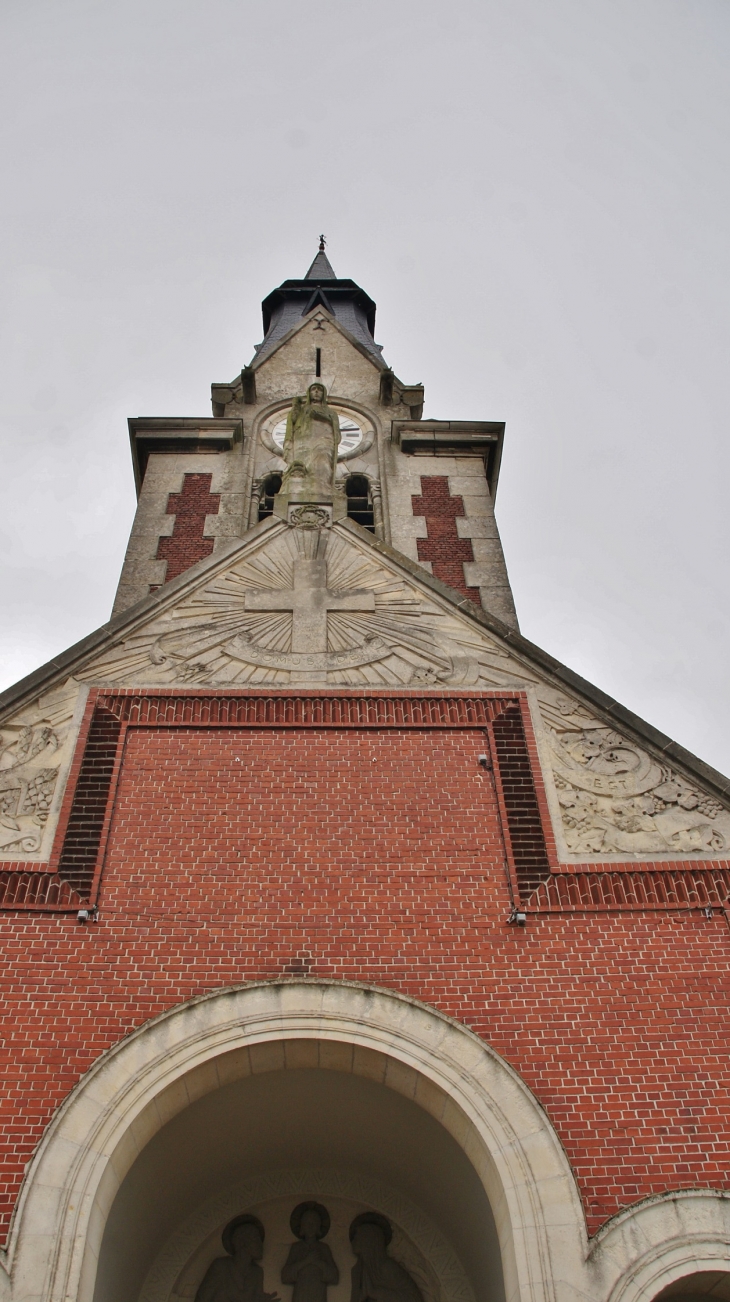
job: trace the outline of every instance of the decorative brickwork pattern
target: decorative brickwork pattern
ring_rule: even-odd
[[[220,494],[210,494],[212,474],[185,473],[182,493],[168,495],[167,513],[176,517],[172,535],[158,539],[157,559],[167,560],[166,581],[173,579],[197,562],[212,554],[214,540],[204,536],[205,520],[207,515],[218,514],[220,503]]]
[[[498,776],[505,808],[509,839],[508,851],[511,852],[520,900],[524,902],[529,896],[550,874],[550,866],[520,706],[516,703],[508,706],[494,721],[492,728],[498,764]]]
[[[88,897],[94,880],[109,798],[121,726],[119,719],[98,705],[92,718],[58,866],[59,876],[66,881],[82,896]]]
[[[427,539],[417,539],[418,559],[431,562],[434,576],[466,596],[477,605],[481,604],[479,588],[467,587],[464,572],[464,562],[474,562],[471,540],[459,538],[455,520],[465,516],[462,496],[450,496],[448,476],[421,476],[421,496],[412,495],[413,515],[426,517]]]
[[[674,865],[666,865],[653,871],[645,867],[642,871],[598,871],[591,869],[584,871],[554,873],[542,883],[529,901],[529,909],[542,912],[559,911],[618,911],[628,909],[646,910],[688,908],[697,909],[717,909],[726,907],[730,898],[730,867],[686,867],[679,872]]]
[[[37,909],[44,911],[61,910],[76,910],[82,906],[83,901],[67,881],[63,880],[57,873],[26,871],[0,872],[0,908],[10,908],[14,910]]]
[[[98,706],[130,725],[245,727],[267,726],[299,728],[443,728],[484,727],[504,709],[520,698],[515,692],[415,696],[410,693],[367,694],[342,691],[312,695],[296,695],[287,690],[230,695],[141,692],[121,689],[110,693],[102,689],[97,696]]]

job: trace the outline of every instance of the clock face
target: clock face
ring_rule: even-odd
[[[350,417],[338,412],[340,427],[340,442],[337,457],[341,457],[357,448],[362,441],[364,436],[362,428]],[[287,421],[285,417],[272,430],[271,437],[274,443],[281,449],[283,448]]]

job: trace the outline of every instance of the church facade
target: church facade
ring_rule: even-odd
[[[305,278],[286,281],[263,302],[264,341],[234,381],[212,384],[212,417],[129,420],[138,506],[110,623],[0,696],[0,933],[4,1015],[0,1117],[1,1302],[437,1302],[656,1302],[730,1298],[730,782],[521,636],[494,514],[504,424],[423,419],[424,386],[400,381],[374,341],[375,303],[353,281],[336,277],[322,245]]]

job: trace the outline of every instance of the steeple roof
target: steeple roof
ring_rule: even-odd
[[[336,275],[325,253],[324,240],[321,236],[319,250],[306,274],[305,279],[318,281],[323,280],[336,280]]]
[[[304,278],[300,280],[286,280],[262,302],[264,341],[256,347],[257,362],[270,353],[281,339],[310,312],[320,305],[339,321],[367,350],[383,366],[382,349],[374,340],[376,305],[354,281],[337,277],[325,252],[324,237],[320,237],[319,249]]]

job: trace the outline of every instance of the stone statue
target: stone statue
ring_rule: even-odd
[[[299,1241],[292,1245],[281,1273],[282,1283],[294,1285],[292,1302],[327,1302],[327,1287],[339,1283],[339,1271],[328,1245],[321,1241],[330,1229],[330,1217],[325,1207],[315,1202],[308,1201],[298,1205],[291,1214],[290,1227]]]
[[[263,1288],[263,1271],[259,1263],[263,1254],[264,1227],[254,1215],[240,1215],[233,1219],[222,1232],[222,1243],[229,1256],[218,1258],[211,1263],[195,1296],[195,1302],[281,1302],[278,1293],[265,1292]]]
[[[335,475],[340,437],[339,419],[337,413],[327,402],[327,390],[321,383],[316,382],[309,386],[306,396],[296,397],[288,416],[282,455],[287,464],[280,491],[284,498],[293,501],[314,502],[333,499]]]
[[[358,1260],[352,1270],[351,1302],[424,1302],[422,1293],[406,1269],[387,1255],[387,1247],[392,1237],[392,1228],[389,1221],[382,1215],[373,1212],[361,1214],[353,1220],[349,1232],[353,1252]]]

